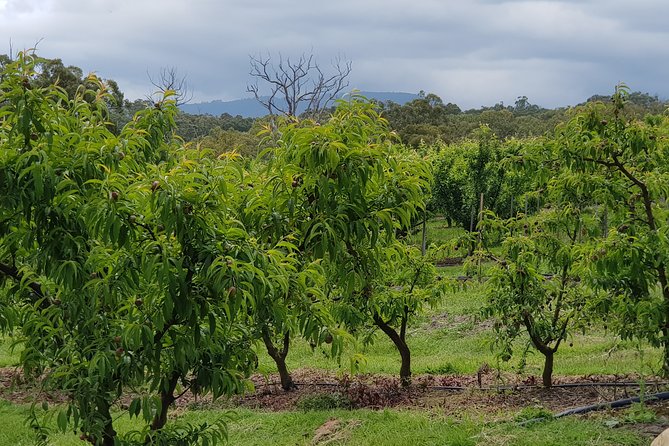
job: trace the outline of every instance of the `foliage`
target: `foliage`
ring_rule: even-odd
[[[281,244],[305,261],[321,262],[329,282],[328,300],[313,286],[306,297],[291,295],[274,300],[266,306],[286,305],[294,309],[290,317],[287,310],[272,312],[259,320],[265,333],[265,343],[281,371],[289,343],[289,332],[299,332],[315,345],[333,341],[334,330],[327,314],[330,299],[342,301],[369,289],[381,270],[385,246],[393,244],[397,227],[407,227],[422,204],[422,197],[427,185],[427,166],[414,155],[404,153],[394,144],[385,122],[368,102],[355,98],[351,101],[341,101],[330,120],[321,124],[308,120],[289,120],[279,127],[281,138],[277,147],[266,151],[263,155],[269,162],[247,181],[253,186],[243,207],[243,218],[247,225],[254,228],[259,239]],[[284,345],[275,354],[272,350],[277,342]],[[339,350],[339,343],[332,344],[334,355]],[[277,320],[279,314],[287,314]],[[282,377],[282,383],[290,382]]]
[[[574,329],[584,327],[590,312],[588,304],[597,296],[581,280],[583,264],[582,247],[584,237],[597,235],[598,227],[593,215],[586,208],[590,197],[580,196],[571,189],[569,184],[551,180],[542,191],[549,204],[533,217],[524,215],[506,220],[500,219],[492,213],[487,214],[479,229],[488,237],[496,232],[501,232],[502,243],[500,252],[493,257],[498,263],[489,271],[488,302],[484,315],[495,318],[495,328],[499,336],[497,342],[501,349],[501,358],[506,361],[511,358],[514,340],[526,332],[533,347],[545,357],[543,380],[545,386],[550,387],[552,382],[553,357],[560,345]],[[571,192],[572,202],[559,201]],[[477,254],[482,257],[488,254],[484,251]]]
[[[522,194],[527,191],[533,174],[510,168],[514,159],[526,146],[536,144],[533,140],[501,142],[488,127],[481,127],[473,140],[450,145],[437,146],[437,151],[431,155],[434,168],[434,181],[433,194],[430,205],[434,210],[443,214],[451,224],[455,222],[467,230],[472,230],[479,221],[480,195],[484,194],[484,207],[502,216],[509,216],[521,210],[519,204]]]
[[[529,191],[525,198],[541,196],[544,206],[535,216],[523,214],[505,220],[488,211],[479,228],[484,235],[479,239],[485,249],[485,239],[496,237],[502,239],[501,250],[492,257],[498,263],[489,271],[488,302],[483,314],[495,318],[495,327],[500,336],[497,342],[501,348],[501,357],[504,361],[511,359],[513,340],[526,332],[533,347],[545,357],[543,380],[545,386],[550,386],[553,366],[553,356],[561,344],[574,329],[584,327],[596,302],[597,294],[581,280],[587,262],[583,252],[587,239],[600,236],[599,224],[591,196],[582,192],[578,183],[569,175],[554,175],[553,163],[540,164],[547,159],[554,160],[553,144],[524,145],[509,165],[522,172],[519,176],[533,179],[525,185]],[[478,253],[479,257],[490,255],[484,250]]]
[[[521,95],[513,106],[506,106],[502,104],[463,111],[456,104],[450,103],[445,104],[438,95],[421,93],[420,97],[403,105],[392,103],[383,104],[383,114],[388,120],[392,129],[398,132],[403,142],[416,148],[422,143],[429,145],[440,143],[452,144],[475,137],[478,127],[487,126],[495,134],[503,140],[514,138],[532,137],[551,134],[556,124],[565,120],[565,109],[545,109],[529,103],[527,97]]]
[[[211,150],[216,156],[226,152],[233,152],[245,157],[252,158],[256,156],[260,151],[261,139],[249,132],[242,132],[235,130],[224,130],[219,127],[214,127],[209,134],[196,140],[196,143],[203,149]]]
[[[91,444],[112,445],[117,439],[111,413],[112,405],[129,392],[136,395],[126,411],[146,422],[140,430],[126,435],[126,444],[191,444],[216,442],[225,436],[222,423],[166,427],[168,407],[183,393],[212,394],[214,398],[245,389],[243,378],[256,364],[244,321],[253,313],[257,297],[284,287],[285,268],[294,269],[294,260],[278,250],[262,250],[235,217],[235,183],[240,175],[240,166],[226,159],[213,159],[205,153],[179,146],[173,135],[175,107],[169,96],[152,108],[143,110],[116,136],[109,131],[105,122],[105,85],[92,76],[89,81],[98,87],[70,98],[58,86],[34,87],[34,66],[39,60],[31,54],[20,54],[17,61],[8,65],[2,79],[0,142],[0,272],[20,313],[20,320],[5,312],[6,328],[19,327],[24,345],[20,362],[27,376],[41,377],[43,387],[64,392],[70,398],[64,408],[56,409],[57,428],[78,430]],[[33,408],[33,423],[37,423],[44,406]]]
[[[244,117],[239,115],[233,116],[227,113],[216,116],[179,112],[175,117],[175,121],[177,128],[177,134],[186,141],[191,141],[215,135],[215,132],[239,132],[245,134],[249,131],[249,136],[254,135],[258,132],[251,130],[256,120],[252,118]]]
[[[663,371],[669,370],[669,285],[667,276],[668,226],[669,211],[667,207],[669,152],[669,119],[665,116],[646,116],[642,121],[627,111],[628,89],[624,86],[618,86],[614,95],[612,104],[590,103],[576,114],[558,130],[551,159],[559,160],[558,181],[571,184],[582,195],[591,196],[601,210],[604,237],[594,238],[586,251],[590,261],[587,277],[593,286],[605,291],[597,307],[601,313],[612,317],[612,323],[624,338],[639,337],[665,349]]]

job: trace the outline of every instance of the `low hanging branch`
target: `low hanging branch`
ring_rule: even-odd
[[[19,283],[22,283],[24,280],[24,276],[16,267],[12,266],[2,263],[0,263],[0,273],[10,278]],[[39,299],[45,298],[45,294],[40,283],[36,282],[29,282],[25,285],[34,293],[36,298],[31,300],[34,303]]]

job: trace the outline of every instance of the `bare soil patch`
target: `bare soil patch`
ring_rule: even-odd
[[[486,422],[509,421],[523,408],[540,407],[555,413],[568,409],[593,404],[610,402],[615,400],[639,395],[642,388],[619,383],[639,383],[642,377],[634,375],[600,375],[555,377],[556,388],[548,389],[535,385],[541,381],[535,376],[499,375],[493,371],[487,371],[480,375],[424,375],[415,377],[411,386],[405,390],[394,377],[379,375],[338,376],[333,373],[300,368],[292,373],[298,388],[287,393],[280,388],[278,376],[255,375],[250,378],[255,388],[244,395],[212,402],[211,398],[197,398],[187,393],[174,404],[181,410],[200,408],[242,407],[270,411],[298,410],[299,400],[319,395],[332,395],[336,393],[350,403],[351,408],[381,409],[386,408],[421,409],[457,418],[472,418]],[[0,368],[0,398],[19,404],[37,401],[64,402],[64,395],[46,393],[24,381],[21,371],[15,368]],[[312,444],[323,445],[343,438],[357,426],[331,419],[315,432]],[[633,429],[650,436],[656,435],[669,426],[669,401],[648,402],[658,416],[658,422],[634,425]],[[669,390],[669,384],[651,381],[646,377],[644,387],[647,394]],[[615,412],[600,412],[593,417],[615,417]],[[558,387],[564,384],[569,385],[578,383],[579,387]],[[129,398],[119,404],[129,404]]]

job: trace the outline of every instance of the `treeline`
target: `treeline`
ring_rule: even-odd
[[[456,104],[443,102],[441,98],[434,94],[425,94],[421,91],[421,97],[402,105],[391,103],[381,104],[384,117],[389,121],[391,128],[398,132],[403,142],[415,148],[421,144],[430,145],[438,142],[451,143],[474,137],[480,125],[488,126],[499,139],[531,137],[552,134],[557,124],[568,119],[570,108],[547,109],[530,103],[526,96],[519,97],[513,105],[498,104],[477,109],[462,110]],[[668,107],[669,103],[647,93],[633,92],[629,98],[629,112],[637,116],[661,113]],[[586,103],[599,101],[610,102],[611,96],[596,95],[589,98]]]
[[[466,140],[477,139],[480,126],[487,126],[499,140],[550,135],[558,124],[569,119],[571,108],[548,109],[532,103],[526,96],[519,97],[513,105],[496,104],[475,109],[463,110],[456,104],[444,101],[435,94],[421,91],[418,98],[401,105],[393,102],[378,103],[381,115],[388,120],[390,128],[400,136],[402,142],[410,147],[428,146],[439,143],[450,144]],[[175,118],[178,130],[177,134],[187,142],[192,142],[220,153],[233,150],[245,156],[254,156],[262,146],[262,138],[257,136],[267,125],[267,118],[253,118],[225,113],[217,116],[179,112]],[[43,86],[58,83],[71,97],[77,89],[86,86],[86,76],[80,67],[64,65],[61,59],[41,59],[37,67],[36,85]],[[140,110],[153,105],[153,100],[147,91],[147,98],[130,101],[125,98],[117,83],[112,78],[104,81],[111,94],[108,118],[117,132]],[[629,94],[627,113],[637,117],[665,112],[669,103],[647,93],[633,92]],[[597,101],[610,102],[612,97],[604,95],[593,95],[580,105]],[[7,55],[0,55],[0,69],[11,60]]]

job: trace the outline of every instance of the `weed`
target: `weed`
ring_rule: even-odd
[[[530,406],[524,408],[515,415],[514,421],[518,422],[522,422],[532,420],[537,420],[541,419],[545,420],[549,420],[553,419],[553,415],[551,411],[541,406]]]
[[[303,396],[296,404],[297,408],[304,411],[314,411],[338,409],[347,409],[351,408],[351,403],[347,396],[339,392],[335,392],[333,393],[323,393]]]
[[[624,422],[633,424],[640,423],[651,423],[657,421],[657,416],[655,412],[647,407],[644,403],[634,403],[625,411]]]

